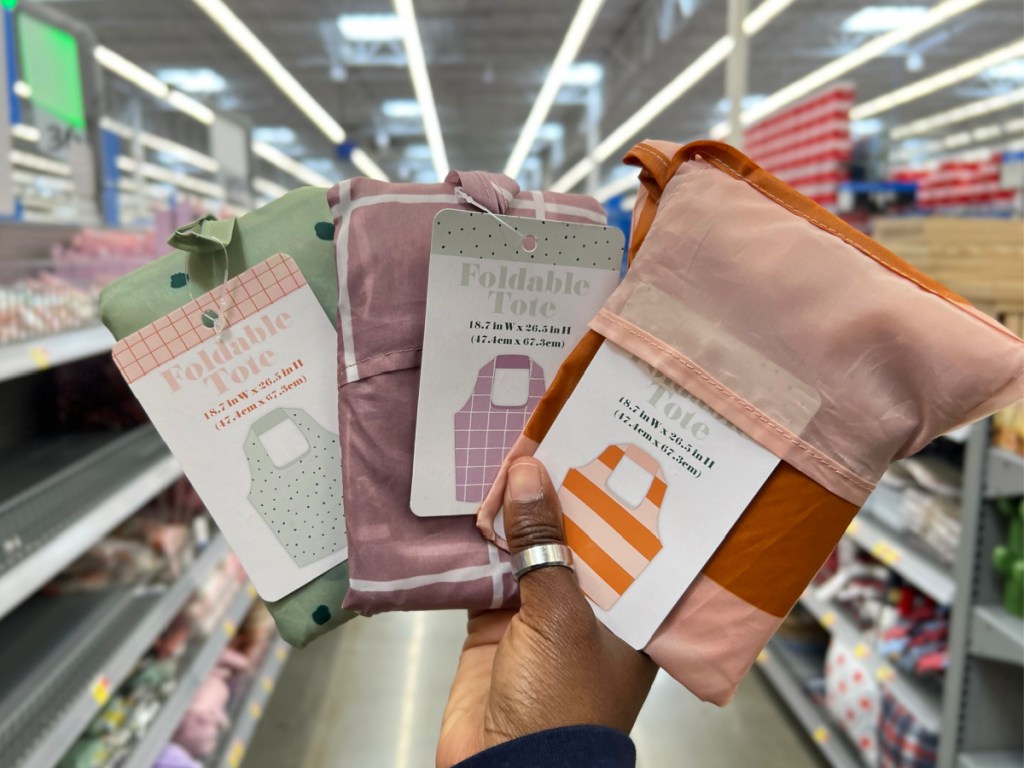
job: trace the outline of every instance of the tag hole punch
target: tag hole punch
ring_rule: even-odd
[[[206,310],[202,313],[201,320],[204,326],[211,329],[215,327],[217,319],[219,318],[219,314],[212,310]]]
[[[522,242],[522,249],[531,254],[536,251],[538,244],[537,238],[532,235],[527,235]]]

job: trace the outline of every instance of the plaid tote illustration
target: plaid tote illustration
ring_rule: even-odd
[[[507,452],[519,437],[527,421],[546,390],[543,369],[527,355],[499,355],[480,369],[473,392],[465,404],[454,416],[455,442],[456,500],[464,502],[480,502],[491,486]],[[503,372],[521,371],[526,377],[518,387],[512,386],[499,393],[496,384]]]
[[[667,487],[656,460],[636,445],[613,445],[607,447],[598,458],[580,468],[570,469],[558,493],[562,507],[566,542],[573,551],[580,587],[591,600],[604,610],[609,610],[663,547],[658,532],[658,517]],[[613,476],[625,458],[630,462],[632,481],[619,485]]]

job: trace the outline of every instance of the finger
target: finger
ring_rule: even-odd
[[[514,554],[536,545],[545,544],[565,544],[560,503],[550,479],[542,464],[531,458],[520,458],[509,467],[504,503],[506,536],[510,551]],[[557,629],[558,622],[572,615],[579,616],[581,609],[590,614],[572,571],[561,566],[548,566],[524,574],[519,581],[523,613],[539,612],[542,623],[553,622],[552,628]],[[545,616],[552,611],[562,615]]]

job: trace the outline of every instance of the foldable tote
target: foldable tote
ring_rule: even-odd
[[[273,202],[239,218],[220,221],[207,217],[177,230],[169,242],[176,250],[107,285],[100,297],[101,319],[118,341],[186,304],[223,282],[225,257],[228,261],[228,277],[234,277],[282,251],[294,259],[332,323],[336,321],[337,283],[332,247],[334,230],[324,189],[305,187],[290,192]],[[348,562],[341,563],[283,599],[266,603],[284,639],[298,648],[355,616],[340,607],[348,587]]]
[[[721,704],[730,699],[740,680],[841,536],[889,463],[912,454],[944,432],[987,415],[1021,397],[1024,342],[954,294],[755,165],[735,149],[719,143],[644,142],[627,154],[626,162],[640,167],[641,190],[634,212],[630,271],[590,325],[591,329],[565,361],[510,456],[529,454],[540,442],[601,344],[609,340],[658,370],[782,460],[644,650],[699,697]],[[492,523],[503,489],[494,487],[483,504],[477,521],[486,537],[495,538]]]
[[[474,172],[451,172],[442,184],[393,184],[358,177],[330,189],[329,201],[335,221],[339,296],[339,414],[351,581],[344,607],[367,614],[390,610],[499,607],[517,599],[506,552],[481,539],[471,516],[417,517],[410,509],[420,357],[423,341],[429,256],[434,216],[443,209],[479,210],[466,202],[464,194],[495,214],[604,225],[604,211],[594,199],[576,195],[520,191],[515,182],[504,176]],[[489,460],[486,449],[504,449],[510,427],[496,424],[500,420],[516,421],[515,405],[505,412],[481,391],[479,408],[488,415],[483,455],[463,456],[467,494],[480,494],[482,483],[469,483],[469,472],[492,473],[501,459]],[[531,408],[543,385],[533,380],[526,395]],[[490,391],[484,375],[478,382],[479,389]],[[530,367],[532,379],[543,378],[543,372]],[[483,416],[475,414],[476,428],[483,429]],[[461,425],[468,412],[452,415]],[[500,367],[523,364],[508,359]]]

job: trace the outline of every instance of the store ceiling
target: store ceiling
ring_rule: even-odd
[[[571,0],[415,0],[420,30],[450,164],[456,168],[502,169],[578,4]],[[336,29],[339,14],[392,12],[389,0],[227,0],[230,6],[297,78],[394,179],[433,177],[420,120],[387,118],[381,111],[385,100],[413,99],[412,84],[400,50],[368,51],[349,45],[347,51]],[[225,79],[223,92],[196,96],[218,109],[239,114],[256,127],[286,127],[296,139],[281,146],[330,176],[353,172],[333,159],[330,144],[190,0],[51,0],[46,4],[87,24],[103,44],[153,72],[171,68],[208,68]],[[604,66],[602,137],[608,134],[725,32],[725,0],[607,0],[577,60],[600,63]],[[1020,39],[1024,22],[1021,0],[989,0],[942,26],[855,70],[845,79],[855,81],[860,102]],[[750,94],[769,94],[873,36],[843,32],[843,21],[867,5],[887,5],[884,1],[798,0],[751,41]],[[724,68],[719,67],[643,131],[644,135],[681,141],[702,136],[723,117]],[[1015,78],[985,76],[930,95],[881,116],[891,126],[1024,84],[1024,62],[1017,61]],[[536,147],[545,183],[557,177],[585,152],[585,107],[567,91],[547,119],[564,127],[564,154],[541,141]],[[151,130],[184,142],[195,138],[200,127],[178,113],[160,112],[156,103],[147,103],[146,121]],[[114,112],[126,110],[132,87],[118,82],[107,106]],[[603,167],[603,177],[615,172],[619,151]],[[998,117],[1020,116],[1020,105]]]

